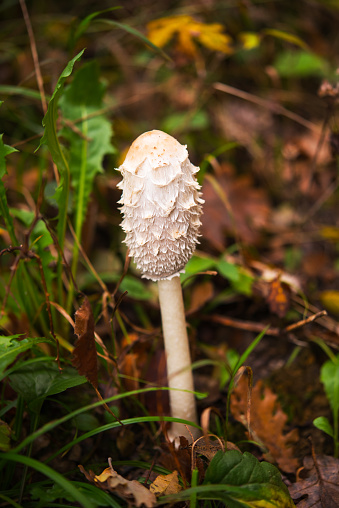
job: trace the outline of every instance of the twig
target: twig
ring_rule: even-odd
[[[254,95],[244,91],[222,83],[214,83],[213,87],[218,90],[245,100],[251,102],[271,111],[273,113],[281,115],[286,117],[314,132],[319,133],[319,128],[313,123],[305,119],[299,115],[286,109],[286,108],[277,103]]]
[[[232,318],[222,316],[213,314],[215,315],[208,316],[204,319],[210,320],[217,323],[234,328],[258,333],[264,331],[267,325],[260,323],[253,322],[249,321],[243,321]],[[312,315],[305,319],[301,320],[286,327],[281,329],[275,327],[271,327],[267,329],[265,334],[271,336],[278,336],[291,333],[291,332],[304,326],[318,319],[327,315],[327,311],[323,310]]]
[[[41,72],[37,50],[34,34],[30,20],[25,0],[20,0],[20,4],[29,37],[31,50],[34,64],[37,81],[38,86],[41,97],[41,101],[44,114],[46,114],[47,110],[47,104],[46,100]]]

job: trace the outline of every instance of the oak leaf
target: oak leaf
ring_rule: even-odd
[[[251,409],[250,413],[251,437],[268,449],[268,453],[263,454],[266,461],[276,462],[281,469],[286,472],[291,473],[295,472],[298,466],[298,461],[293,455],[293,445],[299,440],[297,428],[285,434],[284,433],[287,420],[287,416],[283,411],[280,404],[277,399],[277,395],[273,393],[269,387],[263,385],[263,383],[260,379],[253,388],[251,396]],[[248,397],[247,380],[243,376],[237,385],[234,389],[231,398],[231,404],[230,408],[234,418],[247,427],[248,427],[247,413],[248,405]]]
[[[91,471],[87,472],[80,464],[79,467],[80,471],[85,475],[86,479],[98,487],[107,492],[114,493],[126,501],[129,507],[136,507],[138,508],[144,506],[147,508],[151,508],[156,505],[156,499],[155,494],[151,492],[144,486],[136,480],[128,480],[121,476],[111,467],[105,469],[101,474],[97,476]]]
[[[220,24],[216,23],[210,24],[206,24],[194,20],[191,16],[183,15],[173,16],[157,19],[151,22],[147,25],[148,35],[148,39],[155,45],[159,47],[163,47],[177,34],[177,48],[183,53],[193,58],[197,54],[197,50],[196,41],[209,49],[215,51],[219,51],[228,54],[232,53],[231,43],[231,39],[227,34],[223,33],[224,27]]]
[[[80,375],[85,375],[88,380],[96,390],[98,386],[98,376],[97,355],[94,331],[94,318],[91,306],[86,296],[83,303],[84,304],[75,312],[75,323],[74,332],[78,337],[73,353],[72,363]]]

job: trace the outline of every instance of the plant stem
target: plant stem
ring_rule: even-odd
[[[169,391],[171,414],[173,417],[188,420],[197,424],[196,404],[194,394],[183,390],[194,391],[193,378],[191,367],[191,361],[184,309],[183,299],[181,285],[179,276],[175,276],[170,280],[159,280],[158,285],[165,349],[167,360],[167,374],[169,387],[177,389]],[[174,422],[169,433],[169,437],[173,439],[181,435],[185,436],[190,442],[192,439],[188,431],[184,425],[180,423]],[[193,437],[197,437],[198,431],[195,427],[190,427]]]

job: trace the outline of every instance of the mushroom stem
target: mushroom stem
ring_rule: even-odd
[[[193,391],[194,387],[188,338],[186,327],[182,290],[179,276],[175,276],[169,280],[165,279],[158,280],[159,299],[161,312],[163,332],[167,364],[167,371],[169,388],[174,388],[178,390],[169,390],[171,414],[173,417],[187,420],[192,422],[197,423],[196,405],[195,401],[194,394],[183,390]],[[191,436],[184,424],[173,422],[169,432],[170,440],[182,435],[190,441],[192,441]],[[190,425],[189,429],[195,439],[198,435],[198,429]]]

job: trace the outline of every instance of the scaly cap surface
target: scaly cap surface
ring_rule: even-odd
[[[125,242],[129,248],[129,254],[134,260],[144,277],[154,280],[169,279],[182,272],[184,267],[192,255],[198,242],[201,210],[202,202],[200,188],[194,174],[200,169],[189,162],[187,149],[171,136],[161,131],[153,130],[143,134],[136,139],[131,146],[124,162],[119,169],[124,179],[117,185],[123,192],[120,200],[123,216],[122,227],[126,234]]]

